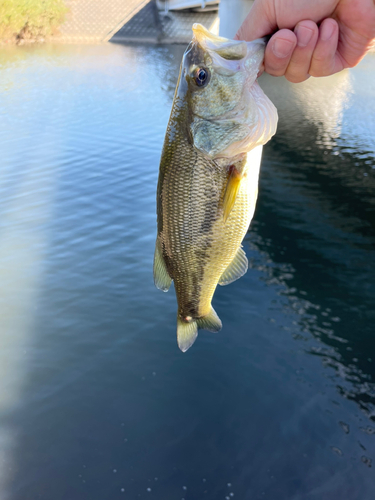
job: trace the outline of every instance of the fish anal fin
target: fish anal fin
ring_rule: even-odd
[[[229,284],[235,281],[241,277],[247,272],[248,268],[248,260],[244,251],[240,246],[234,258],[223,273],[220,278],[218,284],[222,286]]]
[[[162,253],[159,238],[157,238],[155,249],[153,270],[155,286],[159,289],[165,292],[169,290],[172,280],[168,273],[168,271]]]
[[[236,200],[239,191],[242,178],[242,175],[236,170],[235,166],[230,166],[230,172],[228,178],[223,200],[223,218],[225,223],[229,216],[232,210]]]

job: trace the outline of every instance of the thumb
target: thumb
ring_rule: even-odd
[[[253,40],[273,33],[277,28],[277,24],[272,0],[255,0],[255,1],[249,13],[237,32],[234,38],[238,40],[252,41]]]

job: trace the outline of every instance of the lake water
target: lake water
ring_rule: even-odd
[[[152,265],[156,227],[155,194],[160,154],[183,47],[123,46],[110,44],[94,46],[55,46],[0,48],[0,500],[183,500],[258,499],[285,500],[371,500],[375,493],[375,296],[375,54],[368,55],[357,68],[335,76],[294,86],[282,79],[262,76],[262,85],[278,108],[280,117],[277,136],[265,147],[256,215],[243,244],[252,266],[243,278],[216,291],[213,305],[224,323],[221,333],[201,332],[194,346],[184,355],[176,345],[176,303],[173,291],[165,295],[153,286]]]

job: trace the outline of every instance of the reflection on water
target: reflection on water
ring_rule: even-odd
[[[183,47],[104,46],[53,46],[1,49],[0,54],[0,413],[0,497],[9,500],[109,498],[207,499],[232,498],[324,499],[345,498],[366,500],[373,497],[375,448],[374,233],[375,136],[373,80],[375,57],[370,54],[357,69],[328,78],[292,86],[283,80],[262,76],[262,85],[280,111],[278,135],[265,147],[258,208],[244,245],[252,267],[240,281],[216,291],[215,300],[225,328],[218,334],[202,333],[190,353],[181,355],[175,341],[175,301],[173,293],[162,294],[153,287],[151,271],[155,232],[155,194],[159,157]]]
[[[308,346],[307,350],[321,357],[324,365],[335,369],[334,381],[340,394],[356,402],[371,420],[375,421],[374,376],[375,349],[374,328],[375,270],[374,266],[375,214],[374,197],[375,183],[374,98],[366,105],[357,106],[358,101],[368,100],[370,94],[365,73],[375,69],[367,60],[362,66],[362,71],[344,72],[331,78],[308,82],[303,86],[289,86],[284,89],[283,103],[292,101],[285,97],[292,92],[296,95],[297,112],[290,107],[282,110],[278,136],[268,149],[275,153],[269,166],[263,170],[264,202],[277,207],[277,223],[272,223],[266,211],[259,211],[258,225],[263,229],[254,228],[252,235],[273,232],[272,225],[277,225],[284,241],[281,245],[273,245],[271,259],[275,262],[292,262],[293,271],[288,273],[287,283],[276,275],[276,279],[286,288],[282,293],[288,294],[290,307],[300,315],[297,337],[305,331],[324,344]],[[366,122],[367,134],[360,133]],[[298,205],[298,219],[294,218]],[[270,275],[275,279],[274,272],[269,270]],[[266,181],[273,176],[273,182]],[[367,59],[374,62],[373,56]]]

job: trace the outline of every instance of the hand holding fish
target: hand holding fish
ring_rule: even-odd
[[[266,48],[264,66],[265,71],[274,76],[284,76],[293,83],[302,82],[310,76],[318,77],[331,75],[344,69],[357,65],[374,43],[375,39],[375,0],[328,0],[324,1],[308,0],[256,0],[249,14],[237,32],[236,39],[249,41],[278,31],[272,36]]]

